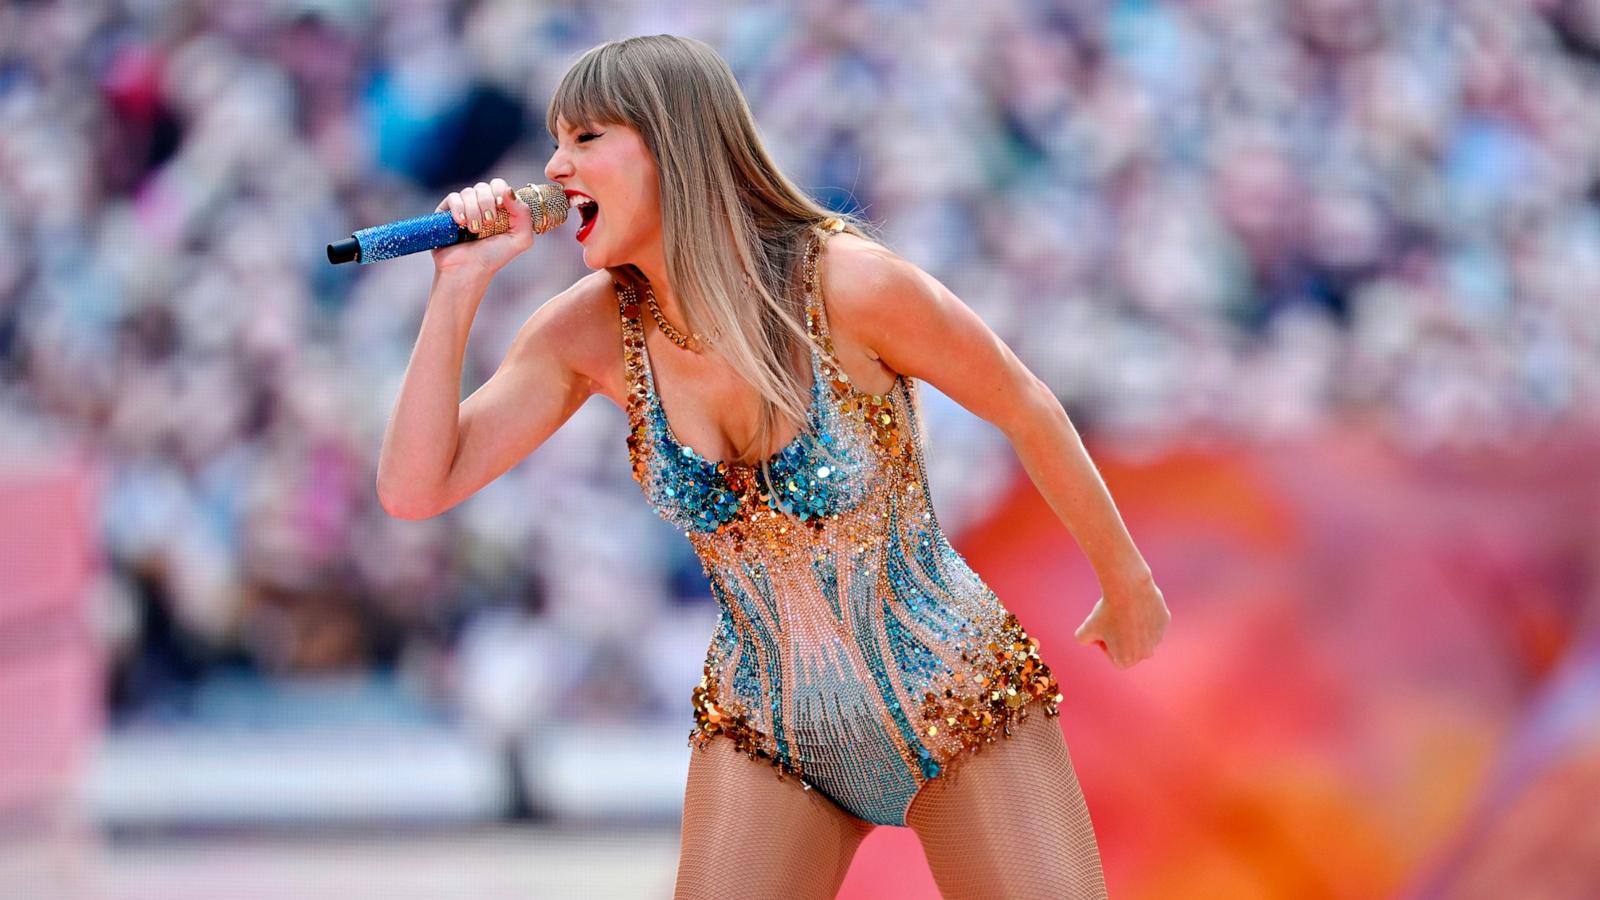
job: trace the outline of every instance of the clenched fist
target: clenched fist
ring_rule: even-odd
[[[494,178],[446,195],[434,211],[449,211],[456,222],[476,233],[482,233],[488,223],[497,221],[510,226],[505,232],[432,250],[436,271],[462,271],[490,278],[512,259],[533,245],[532,211],[517,198],[512,188],[504,179]]]

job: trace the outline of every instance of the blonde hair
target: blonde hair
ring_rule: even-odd
[[[780,416],[800,424],[801,434],[808,434],[810,401],[798,362],[811,340],[804,321],[803,262],[811,232],[830,217],[844,221],[846,231],[877,242],[876,229],[868,220],[823,207],[785,177],[763,147],[748,105],[728,64],[707,44],[696,39],[664,34],[610,41],[586,51],[563,76],[548,105],[547,128],[555,136],[559,118],[574,126],[621,123],[637,129],[657,164],[666,274],[691,332],[720,335],[712,349],[764,397],[755,437],[731,461],[767,470],[766,448]],[[635,265],[607,267],[614,280],[642,288],[645,278]]]

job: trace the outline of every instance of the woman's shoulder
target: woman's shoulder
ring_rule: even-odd
[[[602,270],[589,273],[549,299],[534,315],[550,317],[550,326],[560,330],[564,338],[575,341],[579,348],[595,346],[611,335],[620,335],[619,307],[616,291],[608,272]]]
[[[825,242],[821,254],[820,281],[829,302],[836,298],[849,303],[871,302],[886,288],[892,288],[918,276],[920,269],[878,241],[848,232],[840,232],[830,236]]]
[[[540,328],[550,339],[545,343],[561,356],[570,371],[593,382],[599,391],[621,406],[626,394],[623,384],[622,337],[619,304],[612,277],[603,269],[587,274],[551,298],[530,317],[530,324],[536,319],[544,319]]]
[[[832,331],[843,331],[860,336],[878,331],[889,320],[906,312],[908,303],[914,302],[914,294],[923,287],[926,276],[922,269],[877,241],[847,232],[840,232],[829,237],[823,248],[818,280]]]
[[[881,361],[881,349],[897,328],[896,317],[909,314],[904,294],[918,283],[920,269],[877,241],[845,231],[830,236],[824,244],[818,277],[824,314],[838,361],[860,388],[881,394],[891,388],[896,372]]]

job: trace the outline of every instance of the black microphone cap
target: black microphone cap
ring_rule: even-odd
[[[330,263],[335,264],[355,261],[359,260],[360,252],[360,246],[358,240],[352,237],[327,244],[327,255]]]

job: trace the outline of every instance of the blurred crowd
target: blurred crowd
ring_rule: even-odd
[[[498,730],[546,717],[661,715],[684,722],[715,613],[687,542],[651,512],[628,473],[622,412],[595,400],[535,454],[460,507],[426,522],[389,518],[373,493],[377,449],[425,307],[432,267],[426,254],[373,266],[329,266],[323,245],[364,226],[429,211],[446,192],[496,174],[515,184],[543,180],[545,101],[568,64],[591,45],[632,34],[670,32],[704,38],[730,61],[779,165],[827,204],[871,217],[892,249],[941,278],[1056,390],[1081,432],[1150,454],[1186,440],[1278,440],[1354,420],[1417,452],[1503,444],[1595,414],[1600,365],[1600,3],[1593,0],[1024,0],[897,2],[552,3],[316,0],[80,0],[0,5],[0,416],[9,446],[88,447],[104,475],[99,526],[109,561],[99,617],[114,654],[113,711],[126,719],[187,716],[208,674],[388,671]],[[465,393],[491,375],[523,318],[586,271],[568,230],[555,231],[500,275],[480,309],[468,350]],[[999,436],[930,390],[934,493],[950,530],[1016,475]]]

